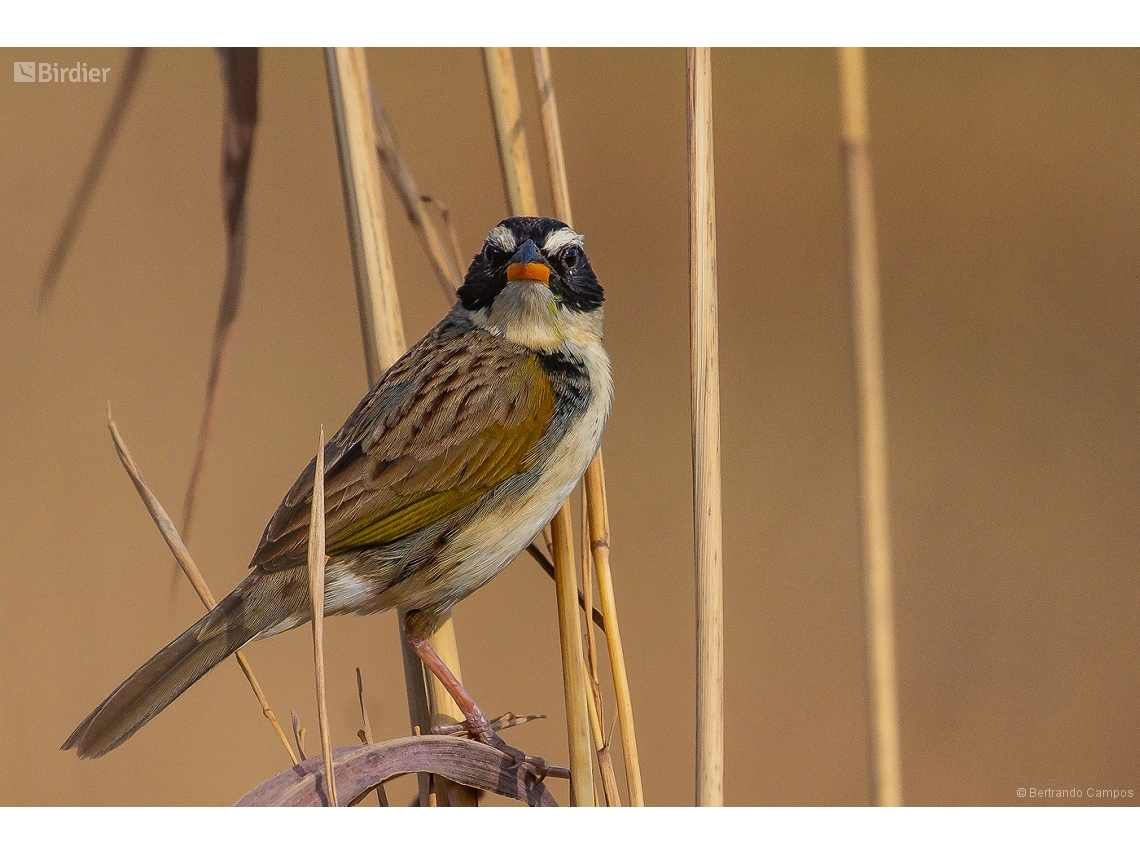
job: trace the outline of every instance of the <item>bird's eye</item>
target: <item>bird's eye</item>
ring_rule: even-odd
[[[582,256],[581,250],[577,247],[571,246],[563,253],[563,261],[567,268],[573,268],[578,264]]]
[[[497,245],[489,242],[485,244],[482,255],[491,264],[497,264],[503,260],[507,253]]]

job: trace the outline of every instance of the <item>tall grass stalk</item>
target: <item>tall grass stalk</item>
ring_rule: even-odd
[[[723,649],[723,585],[721,513],[719,361],[711,68],[711,49],[690,47],[687,51],[688,131],[690,202],[691,329],[694,493],[697,623],[696,801],[699,806],[723,806],[724,738]]]
[[[862,48],[843,48],[839,50],[842,108],[842,153],[845,169],[847,204],[847,226],[856,396],[861,545],[863,571],[870,730],[872,794],[875,804],[885,806],[902,805],[902,794],[892,571],[887,490],[887,461],[878,256],[869,149],[865,61]]]

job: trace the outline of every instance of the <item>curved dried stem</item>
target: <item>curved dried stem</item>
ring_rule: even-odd
[[[344,746],[332,749],[333,764],[346,803],[355,804],[380,783],[392,777],[415,772],[432,773],[471,787],[485,790],[535,806],[556,806],[555,800],[528,764],[515,764],[513,759],[498,750],[474,741],[445,736],[413,736],[371,745]],[[240,799],[236,806],[321,806],[329,803],[318,776],[325,760],[315,757],[260,784]]]

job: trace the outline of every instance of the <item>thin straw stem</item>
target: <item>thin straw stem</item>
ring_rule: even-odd
[[[352,248],[369,385],[376,383],[386,369],[402,355],[406,347],[384,217],[373,104],[366,59],[362,48],[325,48],[325,58],[350,239]],[[410,715],[414,726],[427,734],[433,724],[429,711],[458,717],[459,710],[439,681],[426,675],[421,662],[410,649],[404,636],[404,612],[400,610],[398,620]],[[453,673],[458,673],[459,665],[453,642],[448,648],[446,634],[455,635],[449,615],[443,626],[430,641]],[[420,776],[420,804],[428,805],[426,776]],[[478,794],[469,790],[467,800],[474,803]]]
[[[115,424],[108,403],[108,426],[117,453],[121,462],[165,541],[205,607],[211,611],[216,605],[216,601],[167,512],[147,485],[131,456]],[[294,766],[299,762],[298,758],[270,707],[265,695],[244,654],[239,650],[235,655],[236,661],[246,677],[262,709],[264,715],[280,738]]]
[[[572,804],[576,806],[595,806],[592,774],[593,767],[590,726],[585,687],[585,663],[582,656],[580,614],[577,601],[577,584],[574,572],[573,539],[570,514],[559,512],[552,521],[552,536],[556,568],[567,568],[571,572],[556,572],[556,586],[563,673],[574,677],[564,679],[564,687],[570,754]]]
[[[384,211],[370,86],[363,48],[325,48],[325,57],[341,170],[342,183],[361,321],[368,377],[371,385],[406,350]]]
[[[603,458],[600,451],[588,468],[583,483],[588,496],[589,525],[593,560],[596,572],[607,647],[614,685],[630,806],[641,807],[645,804],[629,684],[617,615],[616,600],[609,558],[610,550],[610,527],[605,487]]]
[[[902,805],[902,794],[892,571],[887,490],[887,462],[878,255],[868,140],[867,103],[864,54],[862,48],[843,48],[839,50],[842,108],[842,152],[845,165],[848,215],[848,241],[857,415],[857,432],[862,560],[864,575],[865,625],[870,711],[870,735],[872,792],[875,805]]]
[[[562,144],[556,99],[548,50],[544,47],[532,48],[533,63],[540,106],[540,112],[556,217],[571,226],[572,215],[567,175]]]
[[[315,672],[319,728],[323,757],[325,777],[329,806],[338,807],[327,707],[323,641],[325,567],[324,474],[324,432],[322,426],[315,464],[308,547],[308,562]]]
[[[712,120],[711,51],[707,48],[688,48],[687,55],[691,261],[691,327],[694,503],[697,615],[696,805],[700,806],[723,806],[724,736],[723,655],[723,584],[721,515],[720,424],[715,212]]]
[[[508,206],[514,216],[536,216],[538,207],[534,187],[511,48],[483,48],[484,62]]]
[[[567,701],[567,725],[573,798],[577,805],[593,805],[593,766],[586,698],[587,692],[579,629],[568,635],[570,628],[578,627],[577,581],[569,532],[571,527],[569,503],[565,502],[552,521],[552,552],[554,559],[563,665],[564,691]],[[516,216],[535,216],[538,212],[515,72],[510,48],[483,48],[488,88],[499,146],[501,168],[512,214]],[[566,533],[564,548],[559,548],[553,534],[561,526]]]
[[[604,708],[598,669],[597,643],[593,623],[587,617],[585,627],[586,653],[588,686],[587,699],[589,703],[590,721],[606,805],[615,807],[620,806],[620,797],[613,762],[611,747],[606,738],[603,722]],[[588,517],[588,501],[587,492],[583,484],[580,491],[580,515],[582,578],[582,598],[580,602],[584,614],[589,615],[593,610],[593,592],[594,584],[593,561],[591,556]]]

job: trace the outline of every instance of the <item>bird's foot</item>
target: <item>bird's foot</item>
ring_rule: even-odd
[[[510,745],[496,733],[492,722],[488,720],[484,714],[476,708],[476,714],[466,716],[464,722],[433,727],[433,734],[447,735],[465,732],[469,737],[477,740],[501,752],[511,759],[511,768],[523,765],[529,766],[540,780],[546,777],[570,778],[569,769],[548,763],[543,757],[530,755]],[[500,722],[501,717],[494,722]]]

